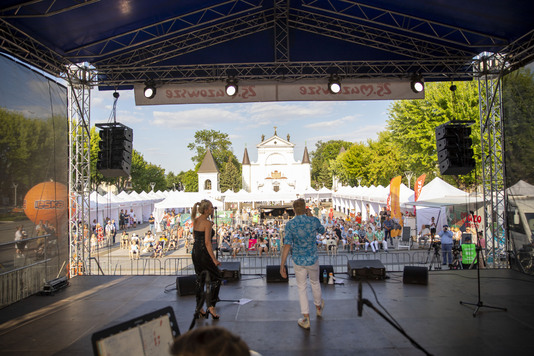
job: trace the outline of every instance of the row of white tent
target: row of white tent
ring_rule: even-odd
[[[450,185],[438,177],[437,177],[423,187],[417,201],[415,201],[415,192],[401,183],[399,196],[401,211],[406,212],[413,212],[415,206],[417,220],[416,227],[419,232],[421,225],[430,223],[432,217],[434,217],[438,227],[447,224],[448,206],[457,205],[467,205],[472,206],[476,210],[477,205],[482,203],[483,199],[478,196],[474,196]],[[372,186],[370,187],[343,187],[332,194],[332,200],[336,210],[345,213],[361,213],[365,218],[368,210],[370,215],[377,215],[387,204],[387,200],[390,193],[390,186],[385,187],[379,186]]]
[[[104,222],[106,218],[114,219],[118,224],[120,211],[125,210],[136,215],[137,222],[146,222],[152,213],[157,221],[161,221],[165,211],[188,211],[195,203],[208,198],[217,208],[222,209],[225,203],[237,203],[237,208],[242,202],[263,203],[272,202],[289,203],[300,197],[315,201],[332,199],[334,208],[338,211],[346,213],[352,212],[356,213],[360,212],[364,217],[367,212],[374,215],[378,214],[387,203],[390,187],[375,186],[367,187],[350,187],[344,186],[334,192],[326,188],[316,191],[312,187],[301,193],[291,192],[250,193],[243,190],[238,192],[228,191],[223,193],[211,194],[192,192],[169,191],[121,193],[117,195],[108,192],[105,196],[93,191],[90,196],[91,218],[100,223]],[[439,178],[436,178],[423,187],[417,202],[414,201],[414,191],[402,184],[400,188],[400,201],[401,209],[406,212],[413,211],[413,207],[417,205],[417,227],[430,221],[431,215],[436,218],[439,227],[447,222],[446,206],[458,204],[468,204],[476,199],[465,192],[450,185]]]
[[[130,215],[134,214],[137,222],[147,222],[150,214],[154,214],[156,221],[161,222],[165,211],[188,211],[195,203],[208,198],[216,208],[222,209],[225,203],[237,203],[239,209],[241,203],[254,203],[271,202],[288,203],[300,197],[317,200],[322,199],[331,199],[333,193],[328,189],[323,187],[320,191],[309,187],[306,191],[299,193],[278,192],[264,193],[250,193],[243,190],[236,192],[229,190],[223,193],[209,194],[205,193],[177,191],[137,192],[128,193],[124,191],[116,195],[110,192],[104,195],[100,195],[95,191],[90,194],[90,210],[91,220],[95,220],[101,224],[108,218],[114,220],[118,224],[121,210],[128,211]]]

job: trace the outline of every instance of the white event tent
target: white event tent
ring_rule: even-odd
[[[482,203],[482,198],[474,197],[470,196],[469,193],[463,191],[447,183],[438,177],[436,177],[422,188],[420,196],[416,202],[412,204],[416,206],[417,228],[419,232],[423,224],[430,224],[431,218],[434,217],[437,225],[438,232],[443,225],[448,223],[447,218],[447,206],[466,204],[474,204],[478,202]]]

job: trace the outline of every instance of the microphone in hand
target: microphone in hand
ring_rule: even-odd
[[[358,288],[358,299],[357,303],[358,313],[358,317],[361,317],[362,315],[363,308],[362,291],[362,284],[360,280]]]

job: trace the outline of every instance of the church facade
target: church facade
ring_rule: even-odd
[[[242,185],[244,190],[252,193],[261,192],[269,193],[274,192],[292,192],[300,193],[305,191],[311,185],[311,166],[307,148],[305,147],[302,161],[295,161],[294,156],[294,149],[295,145],[290,140],[289,134],[286,140],[278,136],[275,127],[275,132],[273,136],[267,139],[262,138],[262,142],[256,145],[258,152],[258,158],[257,162],[250,162],[247,149],[245,148],[242,164]]]

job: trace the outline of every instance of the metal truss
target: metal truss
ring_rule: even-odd
[[[70,276],[82,273],[92,273],[89,262],[90,254],[90,195],[91,191],[90,172],[90,94],[91,86],[95,79],[95,71],[85,66],[73,66],[67,68],[67,78],[69,85],[69,164],[69,191],[70,195],[69,224],[69,262]],[[87,230],[83,228],[87,225]]]
[[[45,0],[37,1],[40,5],[36,7],[36,0],[28,0],[30,1],[16,5],[3,8],[0,9],[0,17],[7,18],[28,18],[47,17],[82,7],[94,3],[101,1],[99,0],[68,0],[64,1],[50,0]]]
[[[473,55],[472,51],[463,50],[459,45],[455,47],[447,43],[441,44],[431,39],[420,39],[397,32],[391,29],[386,29],[374,28],[366,24],[360,24],[332,16],[328,16],[311,12],[299,11],[293,11],[291,18],[291,26],[296,29],[334,38],[340,40],[353,43],[407,57],[421,58],[463,57],[467,60],[472,59]]]
[[[275,0],[274,7],[275,7],[274,16],[274,41],[275,45],[274,56],[274,61],[278,63],[283,62],[289,62],[290,58],[289,35],[288,36],[289,28],[289,0]]]
[[[206,27],[192,29],[182,34],[171,37],[165,39],[159,38],[157,42],[126,51],[106,59],[91,62],[97,67],[104,65],[113,65],[119,67],[148,66],[167,61],[178,56],[240,38],[272,28],[274,20],[274,11],[268,10],[229,20]]]
[[[310,9],[320,13],[330,13],[340,17],[340,15],[381,28],[388,28],[401,31],[408,34],[426,38],[431,41],[446,42],[455,46],[479,46],[486,47],[490,44],[495,46],[507,44],[505,39],[466,29],[401,13],[362,3],[356,0],[331,0],[327,1],[319,0],[302,0],[302,7]]]
[[[56,76],[65,71],[65,66],[71,63],[60,56],[55,52],[51,50],[46,46],[35,40],[17,28],[13,26],[4,20],[0,18],[0,48],[4,51],[31,65],[32,65],[52,75]]]
[[[500,267],[504,263],[508,244],[507,237],[505,237],[506,217],[506,197],[505,170],[503,137],[502,86],[502,75],[505,65],[504,56],[488,54],[480,56],[475,67],[477,71],[479,88],[479,104],[481,135],[481,147],[482,157],[484,208],[484,230],[486,238],[488,262],[494,267]]]
[[[353,61],[319,62],[258,63],[226,64],[187,65],[177,66],[158,66],[147,68],[141,68],[137,67],[126,70],[119,70],[113,66],[103,66],[98,68],[99,76],[99,85],[110,86],[131,85],[144,82],[148,77],[157,74],[159,83],[210,82],[220,80],[225,80],[229,74],[244,80],[289,80],[327,78],[334,70],[340,77],[355,79],[361,78],[390,80],[392,78],[408,78],[411,74],[416,72],[424,75],[426,80],[441,80],[452,77],[460,79],[467,79],[472,77],[472,73],[465,73],[472,67],[472,60],[466,61],[454,58],[446,58],[442,59],[393,61]]]
[[[201,33],[202,31],[213,32],[210,28],[219,23],[223,30],[227,26],[226,22],[237,17],[242,16],[241,22],[246,21],[249,16],[258,16],[262,8],[259,0],[230,0],[207,7],[146,26],[112,36],[104,40],[73,48],[65,54],[72,59],[97,58],[91,62],[94,64],[107,57],[126,51],[132,54],[132,50],[147,46],[157,47],[161,41],[176,40],[175,36],[197,37],[192,32]]]

